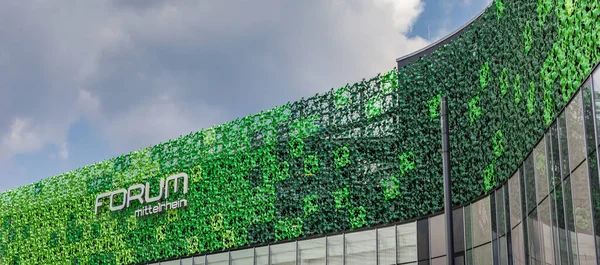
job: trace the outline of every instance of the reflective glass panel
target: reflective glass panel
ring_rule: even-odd
[[[538,207],[538,214],[540,237],[541,245],[543,256],[543,261],[547,264],[554,264],[553,234],[551,219],[550,208],[550,200],[546,198]]]
[[[535,208],[530,214],[527,219],[527,243],[529,244],[528,251],[530,259],[537,262],[532,263],[537,264],[541,259],[540,237],[539,232],[539,223],[537,219],[537,211]]]
[[[468,205],[464,207],[465,227],[465,240],[466,250],[472,249],[473,245],[472,224],[471,219],[471,205]]]
[[[566,108],[567,130],[569,161],[570,168],[573,169],[582,162],[585,158],[586,154],[585,150],[586,150],[585,146],[583,120],[582,105],[582,101],[580,92],[578,92]]]
[[[595,113],[596,119],[597,123],[596,121],[597,126],[600,126],[600,108],[597,107],[600,106],[600,68],[596,68],[592,76],[593,89],[594,97],[594,103],[596,106],[596,115]],[[598,134],[597,139],[600,139],[600,130],[597,130]]]
[[[499,238],[499,265],[508,265],[508,257],[507,240],[506,236],[504,236]]]
[[[346,248],[346,265],[356,265],[371,264],[376,263],[377,259],[376,244],[376,230],[367,230],[369,231],[358,232],[346,234],[345,242]]]
[[[506,227],[505,220],[506,220],[504,208],[505,207],[504,196],[504,191],[505,187],[502,187],[495,193],[496,197],[496,205],[495,209],[496,211],[496,215],[497,231],[499,236],[500,236],[504,235],[506,231]]]
[[[396,264],[396,245],[395,226],[385,228],[377,229],[378,237],[377,235],[378,245],[378,259],[380,264]]]
[[[207,265],[228,265],[229,263],[229,253],[227,252],[223,253],[222,253],[207,255]]]
[[[264,247],[259,247],[255,249],[255,255],[256,265],[268,265],[269,263],[269,247],[267,246],[262,246]]]
[[[512,231],[511,236],[512,250],[513,264],[516,265],[525,265],[524,245],[523,240],[523,236],[522,225],[520,224],[513,228]]]
[[[290,243],[277,244],[271,245],[271,249],[270,253],[271,257],[271,265],[296,265],[296,242],[288,242]]]
[[[446,257],[444,256],[445,257],[440,257],[432,259],[430,264],[433,265],[446,265]]]
[[[589,158],[588,166],[590,175],[590,184],[592,192],[591,194],[592,198],[593,218],[595,230],[595,236],[597,252],[595,253],[600,253],[600,186],[598,173],[598,166],[597,155],[594,151]],[[597,263],[600,264],[600,256],[597,256]]]
[[[454,249],[455,253],[457,252],[461,252],[465,250],[464,232],[463,213],[463,208],[460,208],[453,210],[453,229],[454,245]]]
[[[473,204],[472,205],[472,219],[473,237],[474,247],[487,243],[491,241],[491,218],[489,197],[485,197],[484,199],[481,199]]]
[[[573,193],[573,203],[575,227],[576,228],[579,257],[579,261],[581,265],[596,264],[595,246],[593,232],[593,228],[590,200],[589,182],[587,169],[587,165],[585,164],[578,168],[573,173],[571,177],[571,189],[578,191]]]
[[[559,143],[557,123],[556,121],[551,125],[546,137],[548,140],[548,162],[551,175],[549,176],[551,185],[551,190],[554,190],[554,188],[561,183],[561,179],[559,148]]]
[[[534,150],[534,155],[535,177],[537,185],[537,203],[541,202],[548,194],[548,177],[546,156],[546,141],[544,137],[538,144]]]
[[[417,241],[416,222],[411,222],[413,223],[409,223],[397,226],[397,238],[398,242],[397,255],[398,263],[404,263],[408,262],[417,261]]]
[[[234,265],[242,265],[253,264],[254,262],[254,249],[252,248],[248,248],[250,249],[246,249],[234,251],[231,252],[231,264]]]
[[[520,187],[519,174],[515,173],[509,180],[509,193],[510,197],[509,201],[510,207],[510,227],[514,227],[521,222],[521,198]]]
[[[559,148],[561,163],[561,175],[563,178],[570,174],[569,159],[568,145],[567,136],[567,127],[566,123],[565,112],[563,111],[558,118],[558,128],[559,144]]]
[[[318,239],[304,240],[298,242],[298,252],[300,265],[325,265],[326,249],[326,242],[325,238],[316,238]]]
[[[556,214],[557,216],[556,220],[558,237],[557,239],[559,250],[558,254],[561,262],[561,264],[566,264],[568,265],[569,253],[568,251],[569,247],[566,229],[564,203],[564,197],[563,186],[559,183],[555,189],[554,194]]]
[[[565,211],[567,230],[567,240],[569,243],[569,248],[570,246],[569,252],[572,259],[572,264],[579,264],[577,245],[577,239],[575,231],[575,225],[573,204],[572,195],[571,182],[571,178],[567,177],[564,181],[564,197]]]
[[[205,256],[196,256],[198,257],[194,257],[193,260],[194,265],[204,265],[205,263]]]
[[[343,247],[344,249],[343,240],[343,235],[335,235],[337,236],[332,236],[327,238],[327,259],[328,265],[343,265]]]
[[[194,265],[193,263],[193,259],[191,258],[186,258],[181,260],[181,265]]]
[[[445,215],[441,214],[430,218],[429,222],[430,230],[429,234],[430,238],[430,254],[432,258],[438,257],[446,254],[446,243],[445,245],[446,240],[445,235],[446,237],[445,228]]]
[[[526,198],[526,215],[530,212],[535,208],[537,204],[536,195],[536,190],[534,170],[534,160],[533,155],[529,155],[525,161],[523,166],[525,182]]]
[[[487,244],[474,248],[473,253],[473,264],[480,265],[493,265],[492,255],[493,255],[492,251],[491,244]]]
[[[160,262],[160,265],[180,265],[180,260],[178,259],[176,260],[164,261]]]
[[[593,91],[592,88],[592,83],[591,78],[588,78],[584,84],[582,88],[583,100],[584,123],[587,152],[588,154],[594,150],[596,145],[594,135],[595,137],[594,124],[593,101],[592,96]]]
[[[419,220],[417,222],[417,239],[418,255],[418,259],[419,261],[424,260],[428,260],[430,256],[429,255],[429,231],[428,220],[426,217],[425,219]]]

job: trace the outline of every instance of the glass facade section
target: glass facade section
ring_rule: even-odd
[[[229,253],[227,252],[223,253],[222,253],[207,255],[207,265],[229,265]]]
[[[473,243],[474,247],[481,246],[479,245],[485,244],[491,241],[491,215],[489,197],[486,197],[476,202],[472,205],[472,210],[471,215],[473,234]]]
[[[464,252],[465,248],[464,231],[463,212],[463,208],[461,208],[453,210],[453,227],[454,245],[454,249],[455,253],[460,253],[460,255],[464,256],[463,252]]]
[[[591,207],[590,202],[589,181],[587,172],[587,166],[585,163],[574,171],[571,177],[571,189],[578,191],[573,193],[573,199],[574,219],[577,238],[577,243],[579,262],[580,265],[596,264],[595,244],[593,234]]]
[[[525,265],[525,256],[524,249],[525,249],[523,241],[523,235],[522,224],[518,224],[517,226],[512,229],[512,233],[511,234],[512,238],[511,242],[512,244],[513,264],[516,265]]]
[[[533,156],[534,158],[535,176],[537,191],[537,201],[538,203],[545,199],[548,194],[548,178],[547,165],[546,157],[547,159],[546,150],[546,141],[544,137],[538,144],[534,150]]]
[[[569,162],[568,143],[567,138],[567,128],[564,110],[559,116],[557,120],[558,124],[559,149],[561,162],[560,163],[561,173],[562,179],[569,175],[570,171]]]
[[[343,242],[344,236],[342,235],[339,235],[335,236],[327,237],[327,261],[328,265],[343,265],[344,263],[344,240]]]
[[[296,265],[296,259],[297,255],[296,250],[296,242],[290,242],[288,243],[272,245],[271,248],[270,253],[271,265]]]
[[[396,235],[395,226],[393,227],[383,228],[377,230],[377,242],[378,242],[377,254],[378,264],[395,264],[397,255],[396,252]]]
[[[258,265],[269,265],[269,246],[263,246],[265,247],[260,247],[255,249],[255,264]]]
[[[438,215],[430,218],[429,222],[430,232],[429,230],[430,242],[430,254],[431,258],[442,256],[446,254],[446,237],[445,216],[443,213],[442,215]]]
[[[491,245],[492,244],[488,243],[477,247],[473,249],[473,264],[480,265],[493,265],[492,257],[493,255]]]
[[[510,216],[510,227],[512,228],[519,224],[522,220],[521,215],[521,198],[519,174],[515,173],[508,181],[509,185],[509,194]]]
[[[534,160],[533,153],[527,157],[524,163],[523,168],[524,173],[525,185],[526,210],[525,215],[527,215],[535,208],[537,204],[536,195],[536,177],[534,173]]]
[[[345,241],[345,265],[359,265],[372,263],[376,263],[377,258],[376,245],[376,230],[370,230],[369,231],[359,232],[346,234]]]
[[[255,249],[251,248],[249,249],[245,249],[236,251],[232,251],[230,254],[231,260],[231,265],[238,265],[253,264],[254,262],[254,250]]]
[[[404,263],[413,262],[418,260],[417,251],[417,227],[416,222],[400,225],[397,226],[397,242],[398,246],[397,255],[397,259],[398,263]]]
[[[546,264],[554,264],[554,258],[553,233],[551,217],[550,208],[550,199],[544,199],[538,207],[539,232],[540,234],[540,244],[542,255],[542,260],[540,260]]]
[[[326,238],[316,238],[318,239],[304,240],[298,242],[298,257],[299,265],[314,265],[325,264],[326,260]]]
[[[573,213],[573,209],[571,183],[571,178],[567,177],[564,181],[564,199],[565,211],[567,230],[567,244],[569,248],[569,258],[573,264],[579,264],[577,245],[577,239],[575,231],[575,226]]]
[[[418,260],[420,261],[425,260],[429,260],[429,232],[428,219],[423,219],[418,221],[417,222],[417,244]]]
[[[583,124],[582,101],[581,93],[579,91],[572,100],[570,104],[566,108],[566,115],[568,143],[569,162],[571,170],[578,166],[586,157],[586,153],[584,130]]]

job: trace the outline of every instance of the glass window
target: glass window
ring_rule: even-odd
[[[471,205],[468,205],[464,207],[465,225],[465,242],[466,248],[467,250],[472,249],[473,245],[472,225],[471,218]]]
[[[594,95],[594,103],[596,106],[600,106],[600,67],[598,68],[596,68],[596,69],[592,75],[592,79]],[[596,116],[597,123],[600,127],[600,108],[596,107],[596,112],[595,116]],[[598,134],[597,139],[600,139],[600,130],[597,130]]]
[[[579,91],[566,108],[567,134],[568,141],[569,161],[570,168],[573,169],[578,165],[585,159],[586,153],[584,135],[582,107],[582,100]]]
[[[269,263],[269,246],[265,246],[261,247],[255,248],[255,259],[256,265],[268,265]]]
[[[326,242],[325,238],[316,238],[318,239],[304,240],[298,242],[298,252],[300,265],[318,265],[325,264],[326,260]]]
[[[549,176],[551,185],[550,186],[550,190],[554,190],[554,188],[561,183],[560,159],[559,152],[559,143],[557,123],[555,122],[551,125],[546,137],[547,141],[548,159],[548,168],[551,170]]]
[[[356,265],[371,264],[376,263],[377,259],[376,252],[376,230],[370,230],[368,231],[358,232],[346,234],[345,242],[346,250],[346,265]]]
[[[430,264],[433,265],[446,265],[446,257],[444,256],[445,257],[440,257],[432,259]]]
[[[438,257],[446,254],[446,247],[445,242],[446,244],[445,221],[445,215],[441,214],[430,218],[429,222],[430,232],[429,230],[430,242],[430,254],[432,258]]]
[[[591,194],[592,198],[592,208],[594,225],[595,229],[597,253],[600,253],[600,186],[598,172],[598,165],[597,156],[595,152],[590,155],[588,165],[590,177],[590,184],[592,192]],[[600,256],[597,256],[597,263],[600,264]]]
[[[577,245],[577,238],[575,232],[575,224],[573,207],[571,183],[571,178],[567,177],[564,181],[564,196],[565,210],[567,230],[567,240],[569,243],[569,253],[571,256],[574,264],[578,264],[578,260],[577,252],[578,254]]]
[[[504,208],[505,207],[504,196],[504,187],[502,187],[495,193],[496,197],[496,208],[495,206],[496,214],[496,219],[498,236],[501,236],[505,234],[506,230],[506,224],[505,220],[506,220]]]
[[[572,189],[578,190],[573,193],[573,203],[575,227],[576,229],[580,265],[596,264],[595,246],[593,233],[591,208],[590,201],[589,182],[587,169],[587,165],[585,164],[578,168],[572,173],[571,180]]]
[[[563,111],[558,118],[558,130],[559,144],[559,148],[561,163],[561,175],[564,179],[570,172],[569,161],[569,156],[567,138],[567,129],[566,123],[565,112]]]
[[[487,243],[491,241],[491,218],[489,197],[486,197],[474,203],[472,209],[472,217],[473,237],[474,247]]]
[[[193,260],[194,265],[204,265],[205,263],[205,256],[196,256],[198,257],[194,257]]]
[[[491,228],[492,242],[497,239],[498,235],[497,231],[496,212],[496,196],[495,191],[493,191],[489,194],[490,202],[490,207],[491,219],[490,217]],[[496,246],[493,246],[493,249],[496,250]]]
[[[595,144],[594,117],[593,109],[592,88],[592,81],[589,77],[584,84],[582,88],[583,99],[584,123],[587,152],[588,154],[595,150],[596,142]]]
[[[398,263],[404,263],[408,262],[417,261],[417,241],[416,222],[411,222],[413,223],[409,223],[397,226],[397,241],[398,239],[397,257]]]
[[[466,253],[466,264],[470,265],[474,265],[473,260],[473,251],[471,250],[467,250]]]
[[[378,258],[379,264],[396,264],[396,247],[395,226],[385,228],[377,229],[378,237],[377,235],[378,245]]]
[[[252,248],[248,248],[250,249],[246,249],[234,251],[231,252],[231,264],[234,265],[242,265],[253,264],[254,262],[254,249]]]
[[[194,265],[193,263],[193,259],[191,258],[186,258],[181,260],[181,265]]]
[[[417,221],[417,237],[418,257],[419,261],[429,259],[429,233],[428,219],[426,218],[421,220]]]
[[[537,211],[535,208],[529,215],[527,219],[527,242],[529,246],[528,251],[530,258],[534,261],[540,261],[541,259],[540,241],[539,230],[539,223],[537,219]],[[538,262],[534,262],[531,264],[538,264]]]
[[[453,211],[453,229],[454,245],[454,249],[455,253],[464,251],[465,249],[464,233],[463,212],[463,208],[459,208],[454,210]]]
[[[526,215],[530,212],[535,208],[537,204],[536,195],[536,190],[534,170],[534,163],[533,155],[529,155],[525,161],[523,166],[525,182],[525,187],[526,195],[525,193],[526,203]]]
[[[512,235],[511,241],[512,245],[513,263],[515,265],[525,265],[524,245],[523,240],[523,235],[522,226],[523,225],[519,224],[514,228],[512,230],[511,237]]]
[[[568,259],[569,255],[568,249],[566,227],[565,218],[564,203],[563,196],[564,198],[563,186],[559,183],[556,188],[553,194],[554,199],[555,203],[556,215],[555,224],[558,236],[556,240],[559,250],[557,254],[562,265],[563,264],[568,264]]]
[[[337,235],[335,236],[327,237],[327,261],[328,265],[343,265],[343,256],[344,250],[343,239],[343,235]]]
[[[535,177],[537,185],[537,203],[541,202],[548,194],[548,177],[546,156],[546,141],[545,136],[534,150],[534,155]]]
[[[505,236],[499,238],[499,265],[508,265],[508,256],[507,241],[507,237]]]
[[[270,256],[271,254],[271,265],[292,265],[296,264],[296,242],[290,242],[288,243],[271,245]]]
[[[515,173],[509,180],[509,191],[510,199],[509,197],[510,211],[510,227],[514,227],[521,222],[521,198],[520,185],[519,174]]]
[[[225,253],[222,253],[207,255],[207,265],[228,265],[229,263],[229,253],[227,252],[223,252]]]
[[[474,248],[473,253],[473,264],[480,265],[493,265],[492,255],[493,255],[492,251],[491,244],[487,244]]]
[[[547,264],[554,264],[553,234],[551,219],[550,208],[550,200],[546,198],[538,207],[538,211],[540,238],[541,245],[543,256],[543,261]]]
[[[163,261],[159,263],[162,265],[180,265],[180,260],[178,259],[177,260]]]

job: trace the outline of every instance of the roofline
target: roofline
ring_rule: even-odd
[[[493,3],[493,1],[491,1],[486,8],[485,8],[478,14],[465,24],[448,35],[425,47],[421,49],[406,55],[400,57],[396,59],[398,69],[399,69],[417,60],[426,55],[433,53],[437,48],[457,39],[467,28],[482,16]]]

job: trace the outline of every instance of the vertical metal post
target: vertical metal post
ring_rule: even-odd
[[[443,169],[444,193],[444,205],[446,221],[446,240],[447,252],[446,250],[447,265],[454,265],[453,224],[452,209],[451,182],[450,173],[449,140],[448,115],[447,97],[441,97],[441,115],[442,143]]]

